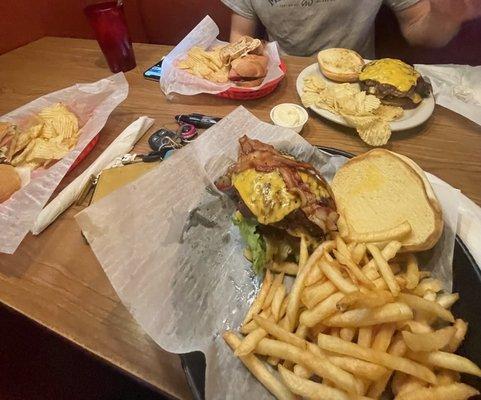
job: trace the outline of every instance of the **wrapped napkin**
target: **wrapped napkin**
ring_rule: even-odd
[[[166,95],[175,92],[184,95],[194,95],[200,93],[209,93],[214,94],[222,92],[232,87],[237,87],[232,83],[217,83],[209,81],[193,75],[186,71],[176,67],[176,62],[186,56],[188,51],[195,46],[207,49],[218,45],[227,44],[216,39],[219,33],[219,29],[210,16],[206,16],[165,58],[162,65],[162,74],[160,80],[160,84],[161,88]],[[284,75],[283,71],[279,68],[280,60],[276,42],[272,42],[265,45],[265,52],[269,59],[267,75],[260,87]]]
[[[52,166],[47,169],[41,168],[33,171],[30,176],[30,180],[22,181],[26,184],[8,200],[0,205],[0,252],[12,254],[33,225],[38,215],[59,183],[65,175],[73,163],[85,148],[104,126],[111,112],[128,96],[128,84],[122,72],[108,78],[87,84],[78,84],[43,96],[1,117],[0,120],[14,123],[30,119],[42,109],[58,102],[64,103],[79,118],[80,134],[76,147]]]
[[[481,66],[474,67],[466,65],[450,65],[415,65],[415,68],[423,75],[429,77],[433,90],[436,103],[445,107],[471,120],[481,126]]]
[[[145,116],[139,118],[127,127],[106,149],[88,168],[64,189],[44,208],[38,216],[32,229],[32,233],[36,235],[40,233],[76,200],[82,191],[92,175],[96,176],[112,162],[115,158],[130,152],[134,145],[153,124],[154,120]]]
[[[340,156],[332,156],[315,148],[290,129],[278,127],[260,121],[243,107],[239,107],[189,145],[177,151],[159,166],[132,183],[119,189],[78,214],[76,218],[105,272],[122,301],[142,327],[163,348],[176,354],[200,350],[206,355],[206,399],[268,399],[273,398],[232,353],[220,335],[225,329],[238,328],[255,293],[258,282],[243,254],[243,243],[231,220],[235,207],[225,196],[214,189],[213,183],[237,157],[239,138],[244,134],[271,144],[282,150],[286,150],[301,160],[311,162],[329,181],[347,158]],[[448,186],[435,184],[434,188],[443,208],[445,221],[443,237],[424,265],[433,270],[433,274],[443,279],[446,286],[450,287],[452,259],[457,218],[459,192]]]

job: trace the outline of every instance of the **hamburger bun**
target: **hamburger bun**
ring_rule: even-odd
[[[229,75],[229,79],[234,82],[237,86],[244,87],[252,87],[259,86],[262,82],[267,73],[268,58],[264,56],[250,54],[232,61]]]
[[[407,221],[411,227],[411,232],[400,240],[402,244],[402,251],[421,251],[430,249],[438,242],[443,230],[443,221],[441,208],[432,188],[420,167],[407,157],[382,149],[375,149],[352,159],[338,170],[331,185],[339,211],[349,230],[359,233],[372,233],[391,229]]]
[[[19,176],[14,167],[10,165],[6,164],[0,164],[0,203],[2,203],[10,198],[12,194],[21,188],[21,181]]]
[[[341,48],[331,48],[319,52],[317,56],[319,66],[322,73],[325,77],[336,82],[355,82],[359,79],[359,75],[364,65],[364,60],[358,53],[352,50]]]

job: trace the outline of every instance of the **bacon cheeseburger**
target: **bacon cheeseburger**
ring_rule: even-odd
[[[337,229],[336,223],[338,216],[332,192],[328,184],[311,164],[298,161],[288,155],[281,154],[272,146],[244,136],[239,141],[240,148],[237,162],[229,168],[228,172],[216,182],[216,186],[236,201],[237,209],[233,219],[247,245],[246,256],[252,261],[255,272],[259,272],[268,262],[275,261],[295,260],[299,247],[299,238],[304,234],[310,244],[318,244],[329,232]]]
[[[362,90],[379,98],[383,104],[401,107],[405,109],[411,109],[415,108],[422,102],[422,98],[429,96],[431,89],[431,85],[410,65],[396,59],[386,58],[370,62],[364,66],[359,76],[359,83]]]

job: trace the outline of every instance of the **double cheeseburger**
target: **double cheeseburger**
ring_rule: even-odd
[[[417,107],[421,102],[423,97],[429,96],[431,89],[430,84],[424,80],[422,76],[410,65],[396,59],[384,58],[366,64],[359,75],[359,83],[362,90],[379,98],[383,104],[401,107],[404,109],[412,109]]]
[[[220,56],[221,60],[226,64],[230,64],[230,68],[228,78],[238,86],[245,87],[254,87],[261,84],[267,73],[268,58],[264,54],[264,47],[262,43],[259,39],[255,39],[248,36],[244,36],[236,42],[227,45],[221,49]]]
[[[281,154],[272,146],[244,136],[239,141],[240,148],[237,162],[229,168],[228,172],[216,182],[217,188],[226,193],[236,202],[237,210],[234,220],[247,244],[247,249],[255,270],[260,271],[269,261],[282,261],[295,256],[299,246],[299,239],[303,234],[310,243],[317,243],[325,238],[328,233],[337,229],[337,214],[333,194],[328,184],[311,164],[298,161],[288,155]]]

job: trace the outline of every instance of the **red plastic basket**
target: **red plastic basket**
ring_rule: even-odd
[[[89,143],[79,155],[75,161],[73,163],[67,173],[69,173],[75,169],[88,155],[93,149],[95,147],[99,140],[99,134],[97,134]]]
[[[260,98],[266,96],[274,91],[277,87],[284,77],[287,71],[287,67],[282,59],[279,68],[283,71],[283,75],[277,79],[266,84],[257,89],[243,88],[233,87],[223,92],[216,94],[216,96],[224,98],[239,100],[252,100]]]

